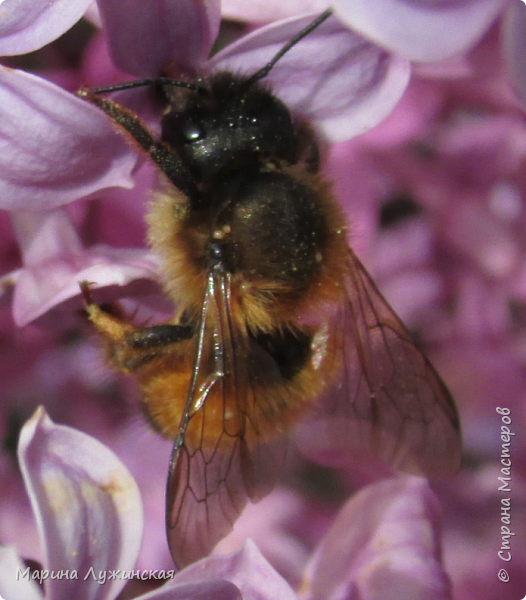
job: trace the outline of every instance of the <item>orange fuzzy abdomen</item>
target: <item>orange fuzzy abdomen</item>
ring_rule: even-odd
[[[236,364],[235,373],[214,376],[212,368],[203,368],[198,378],[197,390],[194,394],[189,409],[190,418],[185,434],[185,444],[189,447],[200,448],[206,451],[213,451],[222,435],[230,438],[255,436],[268,440],[284,433],[298,421],[319,394],[330,374],[321,370],[312,356],[308,362],[292,379],[285,381],[279,376],[275,362],[253,343],[254,357],[246,356]],[[164,437],[174,439],[177,435],[186,406],[192,377],[195,344],[191,341],[181,343],[176,354],[157,358],[137,372],[143,396],[143,406],[152,426]],[[208,390],[204,394],[199,388]],[[204,365],[211,364],[205,360]]]

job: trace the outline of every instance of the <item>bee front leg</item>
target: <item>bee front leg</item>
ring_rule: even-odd
[[[82,88],[77,91],[77,95],[103,110],[121,129],[135,145],[145,152],[170,181],[189,198],[196,198],[198,194],[196,183],[191,173],[171,146],[162,141],[156,140],[137,115],[130,110],[108,99],[102,98],[87,88]]]
[[[118,308],[113,306],[107,310],[93,302],[88,282],[82,282],[80,285],[88,318],[93,324],[104,341],[108,359],[113,367],[128,374],[134,372],[141,366],[149,362],[161,353],[164,347],[192,338],[196,332],[192,324],[176,325],[170,323],[138,328],[129,320],[125,316]]]

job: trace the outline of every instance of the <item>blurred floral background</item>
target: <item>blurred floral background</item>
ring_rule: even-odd
[[[266,559],[299,596],[307,598],[452,598],[459,600],[522,598],[526,592],[526,7],[521,0],[481,0],[463,1],[339,0],[332,4],[336,18],[305,40],[268,76],[277,94],[314,123],[323,141],[324,172],[348,218],[350,243],[449,386],[457,402],[463,428],[464,456],[461,471],[428,487],[412,479],[401,490],[380,480],[390,472],[374,463],[340,469],[318,466],[294,447],[282,485],[259,504],[249,506],[219,550],[233,553],[250,536]],[[226,67],[253,73],[289,38],[329,4],[320,0],[272,1],[226,0],[222,2],[111,0],[57,2],[3,0],[0,28],[0,210],[0,544],[15,546],[22,558],[45,562],[16,455],[19,429],[41,404],[54,421],[89,434],[113,450],[138,482],[145,513],[144,538],[136,568],[172,569],[164,531],[164,487],[171,444],[149,431],[138,410],[138,392],[133,381],[110,373],[82,313],[78,281],[97,282],[97,301],[117,299],[145,320],[170,313],[159,287],[156,259],[145,246],[144,212],[154,180],[153,167],[128,146],[100,111],[71,94],[81,86],[96,87],[159,74],[196,76]],[[392,565],[382,536],[372,557],[350,553],[338,573],[325,570],[327,557],[364,544],[380,528],[367,504],[400,493],[400,503],[409,506],[411,497],[422,498],[423,519],[433,540],[414,542],[406,560],[414,566],[425,553],[427,568],[416,569],[402,596],[377,564]],[[115,97],[138,113],[155,132],[159,108],[150,89],[119,92]],[[511,493],[501,492],[502,425],[511,429]],[[501,498],[510,498],[511,561],[501,559]],[[334,528],[350,529],[358,522],[355,538],[335,535]],[[388,534],[401,541],[411,528]],[[508,408],[509,425],[495,408]],[[510,581],[498,579],[505,568]]]

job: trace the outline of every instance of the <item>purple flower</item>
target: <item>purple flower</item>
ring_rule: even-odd
[[[365,37],[394,53],[414,61],[440,61],[468,51],[475,47],[495,22],[501,27],[502,49],[509,78],[515,92],[522,103],[526,106],[526,36],[526,6],[523,1],[513,0],[440,0],[434,3],[423,0],[376,0],[372,2],[365,0],[334,0],[334,11],[340,19]]]
[[[132,187],[132,180],[129,174],[137,161],[122,138],[99,110],[47,81],[27,73],[3,67],[0,71],[0,101],[2,108],[0,131],[0,163],[1,167],[0,190],[0,208],[14,211],[51,209],[92,194],[102,189],[113,186]]]
[[[24,266],[4,276],[0,281],[11,281],[14,286],[13,303],[13,317],[16,324],[22,326],[39,317],[56,305],[78,295],[79,289],[79,281],[89,281],[96,280],[99,285],[125,285],[131,281],[142,278],[155,278],[156,266],[155,258],[142,249],[119,249],[103,245],[91,247],[89,251],[84,248],[66,212],[61,207],[53,210],[22,213],[16,212],[12,213],[13,226],[22,254]]]
[[[2,3],[2,17],[0,31],[0,55],[5,56],[23,54],[36,50],[53,41],[65,32],[83,16],[91,0],[70,0],[65,3],[58,0],[20,0],[16,2],[8,0]]]
[[[372,2],[361,0],[335,0],[333,7],[337,16],[353,30],[392,52],[416,62],[439,61],[430,68],[437,72],[447,72],[452,76],[459,68],[458,58],[475,47],[495,24],[501,30],[503,54],[509,79],[519,99],[526,105],[526,47],[524,34],[526,27],[526,6],[522,0],[475,0],[468,2],[461,0],[442,0],[430,3],[424,0],[376,0]],[[262,23],[297,14],[307,10],[322,11],[330,4],[320,0],[310,0],[301,4],[270,1],[264,3],[256,2],[247,3],[242,0],[223,0],[223,14],[231,18],[254,23]]]
[[[475,0],[468,2],[461,0],[439,0],[435,2],[428,2],[424,0],[376,0],[369,2],[362,0],[335,0],[334,4],[335,10],[339,17],[366,37],[402,56],[418,61],[430,61],[443,59],[456,53],[464,51],[478,42],[489,26],[506,5],[510,4],[509,0]]]
[[[244,22],[258,24],[267,23],[308,12],[316,13],[320,13],[330,7],[330,3],[326,0],[291,0],[287,3],[279,2],[276,0],[255,0],[251,2],[247,2],[244,0],[222,0],[221,5],[221,11],[224,18]]]
[[[110,581],[102,588],[96,578],[89,575],[91,567],[94,573],[133,568],[141,545],[143,522],[141,500],[135,481],[113,453],[93,438],[68,427],[54,425],[42,409],[38,409],[21,433],[18,452],[21,470],[35,516],[41,542],[42,568],[52,573],[77,572],[78,580],[65,576],[61,579],[50,578],[45,582],[46,596],[50,598],[70,597],[83,598],[116,597],[125,581],[117,579]],[[29,594],[34,598],[42,597],[34,581],[17,575],[26,568],[11,550],[3,550],[1,578],[4,596],[10,599]]]
[[[28,599],[53,598],[73,598],[87,600],[116,598],[130,578],[146,579],[150,574],[134,570],[142,539],[143,519],[139,490],[131,475],[114,454],[94,438],[68,427],[55,425],[48,417],[40,407],[22,430],[18,450],[21,470],[35,516],[41,542],[42,566],[31,574],[13,547],[0,547],[0,594],[7,600],[23,597]],[[210,564],[205,561],[192,571],[181,573],[168,585],[141,598],[155,600],[195,600],[212,595],[220,600],[239,600],[241,596],[238,588],[254,593],[263,578],[273,590],[261,598],[271,600],[295,596],[292,590],[261,556],[255,547],[249,547],[236,556],[217,559]],[[153,578],[157,581],[173,578],[173,572],[155,571]],[[37,581],[44,584],[44,594],[39,588]]]
[[[441,564],[440,527],[439,521],[440,508],[436,498],[425,479],[402,477],[384,481],[363,489],[346,504],[333,522],[309,563],[303,593],[299,596],[304,600],[325,600],[356,599],[370,600],[391,597],[395,598],[445,600],[451,597],[451,586]]]
[[[22,429],[18,450],[21,469],[36,518],[42,549],[42,568],[31,572],[12,547],[0,547],[0,592],[6,600],[17,598],[75,598],[79,600],[116,598],[130,577],[147,578],[149,574],[134,570],[142,535],[142,509],[138,489],[132,477],[112,452],[93,438],[68,427],[55,425],[40,408]],[[374,598],[392,589],[408,598],[425,596],[438,600],[449,598],[449,585],[440,563],[439,531],[437,502],[425,481],[417,478],[399,478],[376,485],[362,491],[343,508],[311,559],[300,594],[303,599]],[[238,551],[228,556],[216,555],[200,561],[178,573],[159,571],[153,575],[159,579],[170,578],[161,588],[140,597],[144,600],[195,600],[206,597],[224,599],[259,598],[263,600],[295,600],[297,594],[263,557],[254,543],[249,541]],[[44,593],[38,588],[37,580],[44,584]]]
[[[481,597],[493,600],[525,593],[524,560],[517,545],[507,585],[495,579],[502,562],[498,557],[500,448],[498,406],[509,406],[516,431],[524,430],[526,268],[524,239],[525,219],[525,139],[523,111],[511,94],[499,49],[504,42],[507,73],[513,72],[515,91],[524,98],[524,5],[517,2],[450,2],[437,14],[438,3],[396,2],[355,7],[355,17],[365,21],[381,16],[374,33],[361,32],[379,46],[331,24],[306,40],[271,74],[289,104],[313,119],[327,140],[345,140],[386,114],[402,92],[408,76],[408,62],[393,55],[407,51],[410,58],[449,55],[453,42],[463,55],[435,63],[413,65],[413,77],[398,106],[382,124],[366,134],[331,146],[326,170],[336,195],[349,216],[351,242],[393,305],[419,337],[454,394],[461,409],[468,468],[435,488],[444,510],[444,556],[459,600]],[[0,142],[0,201],[12,214],[13,230],[5,213],[0,221],[1,283],[0,343],[1,419],[3,442],[8,446],[21,414],[43,401],[57,419],[83,427],[112,446],[132,469],[142,490],[149,526],[138,566],[170,566],[164,532],[164,480],[169,444],[129,424],[136,401],[133,385],[110,379],[79,334],[77,281],[86,278],[108,287],[106,294],[160,310],[158,290],[134,287],[156,279],[155,261],[143,248],[142,198],[147,197],[152,178],[147,166],[137,167],[137,157],[98,110],[45,81],[21,71],[0,72]],[[350,597],[384,595],[381,565],[387,565],[388,582],[396,575],[429,594],[450,594],[440,562],[434,499],[412,479],[397,497],[394,487],[365,488],[366,510],[342,509],[349,519],[335,515],[346,498],[380,474],[361,465],[331,474],[340,486],[329,499],[308,496],[306,484],[293,491],[286,484],[260,503],[248,507],[222,549],[237,550],[249,536],[298,593]],[[124,79],[107,60],[102,33],[108,30],[116,60],[131,76],[184,73],[191,77],[228,65],[253,73],[303,21],[300,17],[258,30],[207,61],[217,26],[216,3],[155,3],[155,7],[168,6],[168,20],[143,3],[99,2],[106,29],[98,32],[79,68],[69,74],[74,86],[110,84]],[[11,541],[19,538],[25,554],[30,556],[29,520],[15,469],[5,451],[0,457],[3,488],[0,538]],[[519,530],[524,521],[525,442],[518,434],[513,441],[512,526]],[[231,0],[224,5],[256,23],[299,14],[295,3],[238,3]],[[146,100],[149,90],[135,90],[120,96],[154,128],[157,119]],[[268,574],[252,545],[231,561]],[[409,514],[398,513],[387,501],[389,493],[408,504]],[[399,548],[391,545],[390,529],[405,541]],[[302,461],[294,472],[294,484],[308,466]],[[39,320],[21,329],[13,328],[11,308],[18,324]],[[408,557],[416,572],[396,563]],[[356,51],[356,60],[335,61]],[[329,62],[317,61],[321,48]],[[339,570],[337,558],[350,557]]]
[[[98,263],[101,267],[100,275],[112,283],[125,283],[129,277],[129,262],[135,260],[134,278],[144,276],[145,270],[151,273],[151,263],[140,264],[137,250],[133,255],[102,248],[89,252],[85,251],[66,214],[56,207],[111,186],[132,186],[130,175],[137,159],[99,111],[50,83],[27,73],[1,68],[0,73],[0,95],[3,113],[0,128],[0,159],[2,174],[0,179],[1,207],[13,211],[16,237],[22,253],[23,266],[3,275],[3,289],[14,287],[13,311],[15,322],[21,325],[39,316],[57,304],[78,294],[78,276]],[[108,269],[116,264],[119,257],[119,269],[109,276]]]

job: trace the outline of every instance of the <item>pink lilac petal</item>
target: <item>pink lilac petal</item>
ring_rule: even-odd
[[[512,86],[517,96],[525,107],[526,105],[526,5],[523,1],[517,1],[510,4],[505,12],[502,22],[502,34],[504,54],[504,59]]]
[[[412,142],[437,116],[442,109],[443,101],[440,91],[434,83],[420,78],[412,77],[402,97],[394,109],[382,123],[365,134],[356,142],[361,145],[365,143],[365,149],[371,146],[385,150],[397,151],[397,147],[405,143]]]
[[[82,17],[92,0],[69,0],[65,3],[61,0],[5,0],[1,3],[0,26],[0,55],[8,56],[28,53],[38,49],[56,39],[71,28]]]
[[[433,258],[433,250],[432,227],[423,219],[419,220],[415,219],[406,223],[402,223],[397,227],[380,235],[374,242],[374,247],[372,251],[374,258],[374,277],[380,279],[394,276],[404,270],[420,268]]]
[[[77,254],[83,251],[82,244],[67,214],[63,208],[58,208],[53,210],[43,211],[19,211],[11,213],[11,220],[24,265],[29,266],[62,255]]]
[[[394,274],[391,278],[378,282],[381,287],[382,293],[407,327],[417,331],[425,327],[430,327],[430,320],[432,316],[434,307],[438,306],[439,302],[444,296],[444,283],[436,272],[430,269],[409,269],[405,272]]]
[[[477,43],[493,21],[510,0],[395,0],[334,0],[333,4],[335,12],[348,26],[387,49],[403,57],[417,61],[436,61],[466,50]]]
[[[176,72],[181,69],[192,72],[208,56],[219,29],[220,19],[220,5],[218,0],[179,0],[175,3],[171,0],[158,0],[145,4],[143,0],[98,0],[99,7],[104,27],[107,31],[111,49],[115,64],[124,71],[139,77],[150,76]]]
[[[145,221],[148,204],[152,191],[157,186],[158,174],[151,161],[145,161],[135,173],[135,185],[132,190],[121,188],[108,189],[89,202],[75,202],[68,205],[67,210],[75,227],[81,232],[87,245],[102,243],[118,247],[131,247],[144,248],[147,228]]]
[[[100,12],[98,6],[96,2],[92,2],[88,7],[84,15],[84,18],[92,23],[95,27],[100,28],[102,25],[100,16]]]
[[[71,298],[78,296],[80,292],[79,284],[83,281],[95,282],[93,288],[113,286],[124,286],[133,281],[140,279],[155,279],[157,274],[157,264],[154,258],[146,251],[135,249],[116,250],[109,247],[100,246],[78,255],[66,255],[24,269],[19,277],[15,288],[13,302],[13,318],[16,325],[23,326],[41,316],[53,308]]]
[[[81,82],[75,86],[82,85],[90,88],[110,86],[125,79],[123,72],[116,67],[111,57],[106,37],[103,30],[99,28],[94,33],[89,43],[84,50],[82,59],[81,72],[77,74],[77,81]]]
[[[221,580],[209,580],[183,584],[172,587],[165,586],[160,589],[141,596],[137,600],[236,600],[248,600],[246,597],[242,596],[238,588],[233,584],[227,581]]]
[[[387,598],[405,599],[448,600],[451,596],[450,584],[441,563],[439,503],[425,479],[413,477],[399,477],[371,485],[359,492],[342,509],[322,541],[308,566],[302,600],[383,600]]]
[[[366,131],[380,122],[391,112],[406,88],[410,74],[410,66],[408,62],[392,55],[344,27],[334,18],[330,18],[295,46],[277,63],[267,78],[271,83],[276,94],[295,112],[308,120],[315,121],[321,131],[333,142],[342,141]],[[232,70],[236,72],[253,73],[266,64],[286,42],[313,20],[316,14],[287,20],[258,29],[220,52],[207,64],[210,70]]]
[[[94,577],[86,576],[91,566],[95,572],[133,569],[141,544],[143,521],[141,499],[136,483],[114,453],[92,437],[68,427],[55,425],[47,416],[43,408],[39,408],[21,431],[18,452],[22,474],[36,518],[44,553],[44,569],[57,572],[67,569],[78,571],[78,579],[50,579],[46,581],[46,595],[57,600],[114,599],[126,582],[120,578],[110,579],[102,586]]]
[[[470,259],[479,267],[480,273],[490,277],[505,277],[511,275],[516,269],[522,260],[522,251],[518,246],[507,224],[498,222],[490,212],[479,202],[466,198],[456,209],[453,214],[444,216],[443,229],[443,235],[445,240],[453,250]]]
[[[1,67],[0,72],[0,209],[17,210],[55,207],[111,186],[133,187],[133,180],[131,174],[137,160],[137,156],[114,128],[110,120],[97,108],[54,85],[31,74]]]
[[[283,487],[279,487],[272,493],[256,503],[249,503],[234,525],[233,531],[222,540],[216,547],[216,551],[221,554],[229,554],[242,548],[248,538],[255,542],[262,553],[288,582],[292,584],[301,580],[302,571],[308,559],[309,549],[302,539],[290,533],[293,524],[301,523],[300,528],[306,520],[305,496]],[[309,532],[313,537],[315,528],[313,523],[309,523]]]
[[[285,580],[279,575],[262,555],[254,542],[248,540],[242,549],[228,556],[211,556],[187,567],[181,571],[170,585],[195,581],[205,581],[209,579],[223,579],[231,582],[237,586],[241,592],[243,598],[252,598],[256,600],[297,600],[296,594]]]
[[[299,15],[303,13],[317,12],[321,13],[329,7],[331,3],[327,0],[289,0],[286,2],[274,0],[251,0],[251,3],[244,0],[222,0],[221,6],[223,18],[235,20],[244,22],[261,24]]]
[[[43,595],[38,584],[32,579],[20,576],[25,572],[27,568],[14,547],[0,546],[0,597],[8,600],[18,598],[23,598],[23,600],[43,600]]]
[[[71,222],[63,209],[57,209],[50,211],[38,211],[13,213],[12,218],[24,261],[24,267],[17,275],[13,301],[13,317],[17,325],[22,326],[35,319],[59,304],[80,294],[79,284],[83,281],[96,282],[97,287],[116,285],[123,286],[137,279],[157,279],[157,260],[147,250],[134,248],[122,249],[101,245],[84,249]]]

